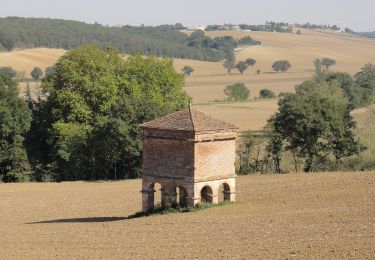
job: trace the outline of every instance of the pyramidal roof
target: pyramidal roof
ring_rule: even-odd
[[[211,131],[222,131],[239,130],[234,124],[228,123],[212,117],[194,108],[190,107],[190,108],[182,110],[154,120],[145,123],[140,125],[143,128],[162,129],[169,130],[190,131],[194,132]]]

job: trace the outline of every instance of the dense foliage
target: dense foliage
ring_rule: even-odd
[[[38,67],[34,67],[30,74],[31,74],[32,78],[35,80],[39,80],[43,75],[43,74],[42,70]]]
[[[260,89],[259,96],[261,98],[274,98],[276,97],[275,93],[268,89],[262,89],[261,91]]]
[[[305,23],[301,25],[298,25],[298,27],[310,29],[321,29],[336,30],[340,30],[340,27],[336,25],[325,25],[317,24]]]
[[[245,63],[249,66],[254,66],[256,64],[256,60],[252,58],[247,58],[245,61]]]
[[[0,51],[4,49],[9,51],[15,48],[26,48],[41,47],[71,49],[81,45],[90,43],[95,44],[103,48],[110,46],[117,49],[123,53],[132,53],[139,52],[147,55],[151,55],[211,61],[218,61],[224,59],[225,53],[223,45],[227,45],[228,39],[224,38],[215,40],[208,37],[204,37],[204,43],[200,42],[201,37],[188,36],[176,29],[182,27],[178,24],[173,26],[141,27],[128,26],[118,27],[113,27],[103,26],[99,24],[88,24],[81,22],[56,19],[8,17],[6,18],[0,18]],[[243,44],[259,44],[261,43],[245,38]],[[239,44],[238,40],[230,44]]]
[[[272,66],[272,69],[277,72],[281,71],[282,72],[286,72],[290,67],[291,69],[291,63],[290,65],[289,61],[285,60],[279,60],[275,62],[274,62]]]
[[[241,45],[259,45],[262,44],[258,41],[253,40],[250,36],[246,36],[238,40],[235,39],[231,36],[226,36],[211,38],[205,35],[205,33],[201,30],[197,30],[190,35],[187,40],[189,46],[197,48],[204,48],[213,49],[225,54],[234,51],[234,49]]]
[[[371,64],[366,64],[354,77],[356,82],[361,89],[363,94],[362,99],[362,103],[363,105],[374,104],[375,102],[375,65]]]
[[[321,65],[325,66],[326,70],[328,70],[330,66],[332,66],[336,64],[336,61],[334,59],[328,58],[323,58],[321,61]]]
[[[243,83],[234,83],[236,84],[226,86],[224,90],[224,94],[227,95],[227,100],[230,101],[244,101],[248,99],[250,95],[250,92]]]
[[[237,63],[235,67],[236,67],[236,68],[241,74],[241,76],[246,69],[247,71],[248,65],[246,62],[241,61]]]
[[[367,63],[354,77],[346,73],[322,70],[321,60],[315,60],[316,74],[313,78],[296,86],[296,93],[279,93],[279,110],[269,121],[265,131],[254,133],[248,132],[242,133],[242,139],[238,147],[239,163],[237,167],[238,174],[247,174],[256,172],[265,173],[270,172],[281,173],[293,170],[297,172],[302,169],[308,172],[314,171],[355,170],[373,169],[373,161],[371,155],[373,141],[371,129],[357,129],[351,113],[354,108],[368,105],[375,102],[375,66]],[[372,126],[372,114],[368,111],[367,119],[363,118],[360,120],[367,120],[366,125]],[[370,147],[368,153],[361,153],[366,148],[362,142]],[[360,133],[361,141],[355,136]]]
[[[183,67],[182,71],[184,74],[184,75],[188,76],[192,75],[190,74],[195,70],[190,66],[187,65]]]
[[[9,182],[20,181],[24,180],[28,173],[30,173],[30,169],[26,151],[23,144],[25,136],[30,127],[31,117],[31,112],[26,102],[18,97],[19,92],[18,91],[16,82],[12,79],[5,75],[0,73],[0,181]]]
[[[366,64],[353,78],[350,74],[341,72],[336,72],[322,71],[319,60],[318,58],[315,62],[316,74],[311,80],[303,82],[303,83],[296,87],[297,91],[301,89],[307,90],[310,89],[314,89],[316,85],[323,84],[329,87],[337,87],[341,89],[344,96],[348,101],[351,108],[355,108],[364,106],[372,104],[375,102],[375,66],[371,64]]]
[[[274,154],[279,154],[285,151],[290,151],[295,157],[304,159],[304,171],[309,172],[317,170],[319,166],[328,161],[332,157],[337,160],[360,153],[363,149],[355,135],[354,130],[356,125],[350,113],[351,111],[348,100],[343,97],[342,90],[338,87],[328,86],[324,84],[317,84],[312,88],[298,88],[296,94],[289,94],[280,99],[279,104],[279,110],[270,121],[272,132],[272,136],[270,140],[270,145]]]
[[[42,83],[43,90],[46,94],[46,100],[32,103],[33,111],[33,123],[29,135],[28,144],[29,152],[35,172],[34,179],[39,180],[53,179],[59,180],[135,178],[140,175],[142,144],[139,124],[186,107],[189,99],[182,89],[184,78],[183,74],[176,73],[171,60],[165,59],[160,60],[154,57],[144,57],[140,55],[130,56],[125,62],[114,49],[101,49],[92,45],[86,45],[68,52],[59,59],[52,72]]]
[[[11,78],[15,78],[17,74],[17,73],[12,67],[6,66],[4,67],[0,67],[0,74],[6,75],[7,76]]]
[[[290,33],[293,31],[292,26],[291,26],[287,23],[282,22],[280,23],[270,21],[272,22],[268,22],[264,25],[258,25],[240,24],[239,26],[241,30],[261,31],[276,32],[281,32]]]

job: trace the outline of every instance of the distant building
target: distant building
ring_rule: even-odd
[[[188,27],[188,30],[191,31],[195,31],[200,30],[204,31],[206,30],[206,26],[198,25],[194,25],[196,26],[192,26]]]
[[[154,208],[155,183],[161,184],[161,202],[163,207],[169,207],[174,204],[178,204],[183,207],[190,207],[200,203],[218,203],[219,197],[219,189],[223,191],[223,200],[235,201],[235,141],[238,129],[235,125],[216,119],[191,107],[186,109],[146,123],[141,125],[144,143],[142,189],[142,211],[147,212]]]
[[[231,24],[229,25],[228,26],[228,30],[236,30],[236,31],[240,30],[240,26],[239,25],[235,25]]]

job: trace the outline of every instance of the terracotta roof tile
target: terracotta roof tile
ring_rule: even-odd
[[[210,116],[196,109],[190,107],[190,108],[170,114],[166,116],[145,123],[140,125],[143,128],[160,129],[171,130],[190,131],[194,132],[213,131],[223,131],[238,130],[238,128],[233,124],[225,122]]]

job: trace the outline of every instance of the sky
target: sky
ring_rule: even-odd
[[[104,25],[153,25],[182,23],[186,25],[201,25],[230,23],[263,24],[267,21],[298,23],[335,24],[358,31],[375,31],[375,21],[372,17],[375,9],[375,0],[255,0],[190,0],[186,1],[178,0],[61,0],[0,0],[0,17],[15,16],[28,17],[60,18],[92,23],[97,22]]]

